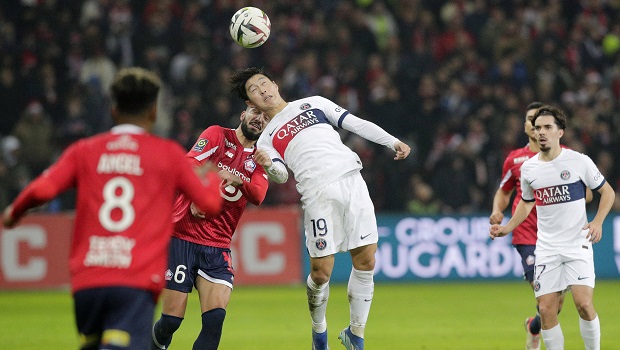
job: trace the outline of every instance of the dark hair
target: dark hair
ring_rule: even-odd
[[[526,109],[526,112],[531,110],[534,109],[538,109],[544,106],[545,104],[541,102],[536,101],[529,104]]]
[[[558,128],[563,130],[566,128],[567,120],[564,113],[561,109],[548,105],[546,105],[539,108],[531,122],[535,127],[535,122],[538,117],[543,116],[549,115],[554,117],[555,123],[558,127]]]
[[[269,80],[273,80],[264,70],[263,68],[251,67],[239,69],[233,72],[229,78],[230,92],[236,95],[245,101],[249,100],[245,86],[247,80],[248,80],[255,75],[259,74],[263,75],[269,79]]]
[[[119,113],[127,115],[135,115],[144,112],[156,102],[159,91],[162,85],[161,81],[156,74],[145,69],[137,67],[122,68],[114,78],[111,88],[112,95]]]

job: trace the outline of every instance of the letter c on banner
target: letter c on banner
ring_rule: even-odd
[[[277,223],[252,223],[244,225],[240,233],[242,236],[240,248],[244,269],[247,274],[258,275],[274,275],[284,271],[286,263],[286,258],[283,253],[270,250],[267,256],[261,258],[260,253],[261,253],[260,240],[263,239],[270,243],[276,245],[284,243],[285,237],[284,227]]]
[[[31,281],[37,281],[41,280],[46,276],[47,270],[47,262],[44,258],[38,257],[30,257],[25,264],[20,264],[20,254],[19,250],[20,242],[26,242],[30,248],[41,249],[47,245],[47,237],[45,232],[39,225],[23,225],[17,228],[2,231],[0,236],[1,244],[1,267],[6,280],[10,282]]]

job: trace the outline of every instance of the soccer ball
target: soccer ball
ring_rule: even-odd
[[[238,11],[232,16],[229,29],[232,38],[240,45],[246,48],[253,48],[261,46],[268,38],[270,34],[271,26],[268,16],[260,9],[253,7],[244,7]]]

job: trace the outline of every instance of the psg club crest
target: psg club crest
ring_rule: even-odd
[[[300,107],[301,110],[307,110],[311,108],[311,105],[308,103],[303,103]]]
[[[315,242],[315,244],[318,250],[322,250],[321,251],[325,249],[327,245],[327,243],[324,239],[320,238]]]
[[[567,170],[563,170],[560,175],[561,175],[561,179],[566,180],[568,180],[570,177],[570,172]]]
[[[196,152],[202,152],[204,148],[208,143],[208,140],[203,138],[199,138],[194,146],[192,150]]]
[[[252,160],[254,159],[248,159],[244,162],[244,166],[245,170],[251,173],[255,170],[256,166],[256,163]]]
[[[538,292],[540,289],[540,285],[539,281],[535,280],[537,281],[534,281],[534,291]]]

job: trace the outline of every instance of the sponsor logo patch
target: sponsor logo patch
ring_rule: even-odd
[[[203,138],[199,138],[194,146],[192,150],[196,152],[202,152],[204,148],[208,143],[208,140]]]
[[[227,156],[230,158],[233,158],[234,156],[234,154],[232,152],[228,151],[226,151],[225,154]]]
[[[225,140],[225,146],[229,148],[233,148],[231,149],[236,150],[236,145],[231,142],[227,139],[225,137],[224,142]]]

